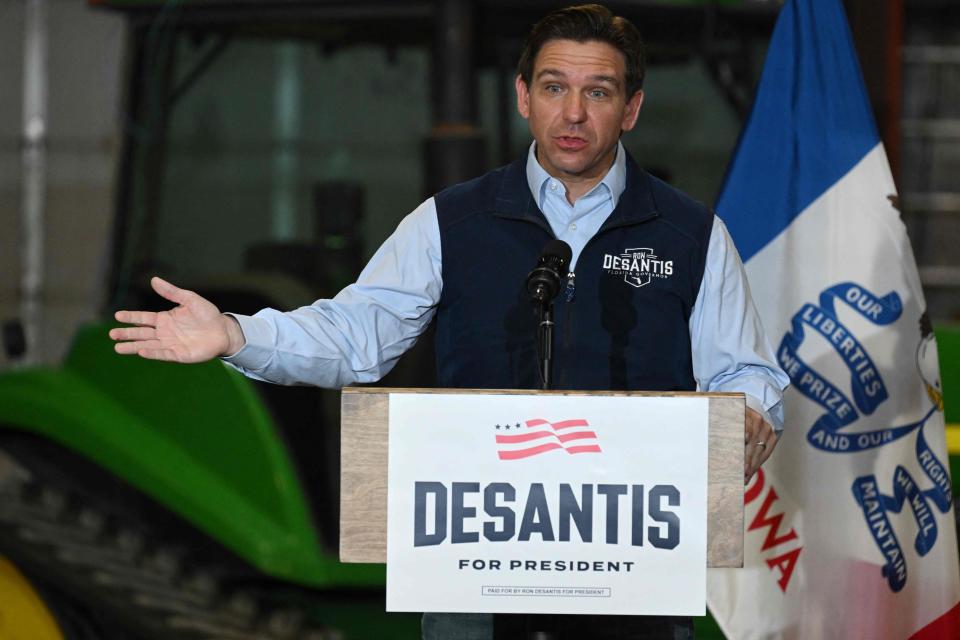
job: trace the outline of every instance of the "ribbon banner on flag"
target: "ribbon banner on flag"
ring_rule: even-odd
[[[741,253],[761,319],[792,384],[785,397],[785,431],[774,455],[745,490],[745,569],[710,571],[707,603],[729,638],[960,638],[960,570],[944,433],[943,406],[935,342],[911,248],[897,208],[898,200],[886,156],[875,127],[840,0],[787,0],[775,28],[753,110],[739,144],[717,207]]]

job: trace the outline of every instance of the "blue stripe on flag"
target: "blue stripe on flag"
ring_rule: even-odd
[[[805,208],[846,173],[880,142],[842,6],[838,0],[789,0],[781,11],[772,37],[755,102],[728,172],[717,205],[717,212],[726,223],[745,262],[781,233]]]

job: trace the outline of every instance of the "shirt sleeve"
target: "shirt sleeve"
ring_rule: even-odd
[[[434,199],[430,198],[405,218],[370,260],[355,283],[345,288],[332,299],[323,299],[289,312],[266,308],[251,316],[233,314],[243,331],[246,343],[237,353],[222,360],[248,377],[286,385],[305,384],[329,388],[339,388],[356,382],[373,382],[387,374],[405,351],[411,348],[434,316],[442,288],[440,234]]]
[[[777,363],[752,300],[745,272],[736,249],[724,223],[715,216],[709,242],[703,279],[689,322],[692,347],[694,375],[702,391],[744,392],[747,406],[757,411],[779,433],[783,428],[782,392],[789,384],[789,379]]]

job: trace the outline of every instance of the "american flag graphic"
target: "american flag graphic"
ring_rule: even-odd
[[[497,434],[498,455],[501,460],[513,460],[526,458],[557,449],[565,450],[568,454],[591,453],[601,453],[596,434],[585,419],[570,419],[552,423],[544,419],[537,418],[524,421],[525,425],[517,424],[496,425],[496,430],[507,432]]]

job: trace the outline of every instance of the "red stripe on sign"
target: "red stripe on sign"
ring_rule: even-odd
[[[530,427],[540,426],[552,424],[543,419],[532,419],[526,421],[526,427]]]
[[[555,429],[562,429],[574,427],[584,427],[589,426],[588,422],[584,419],[573,419],[561,421],[553,423],[543,419],[532,419],[526,421],[527,427],[534,427],[548,425]]]
[[[960,637],[960,603],[957,603],[954,607],[938,618],[909,637],[909,640],[937,640]]]
[[[593,452],[598,453],[602,452],[598,445],[580,445],[578,446],[568,447],[565,449],[568,453],[572,454]]]
[[[572,419],[570,420],[561,421],[556,423],[552,423],[553,429],[564,429],[574,427],[582,427],[589,426],[587,421],[584,419]]]
[[[587,439],[596,439],[596,434],[591,431],[585,431],[581,432],[562,434],[556,437],[563,443],[574,440]]]
[[[534,447],[512,451],[499,451],[498,455],[501,460],[507,460],[520,459],[536,455],[550,450],[563,448],[560,444],[554,443],[547,443]]]
[[[496,442],[502,444],[520,443],[543,438],[556,438],[556,435],[547,431],[538,431],[512,435],[496,435]]]

